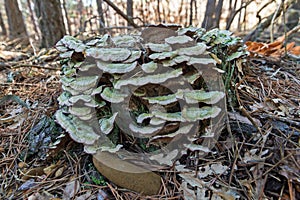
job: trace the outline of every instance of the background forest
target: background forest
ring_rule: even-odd
[[[113,34],[118,33],[125,33],[134,28],[160,23],[179,24],[185,27],[192,25],[198,27],[202,27],[206,29],[219,28],[233,31],[238,35],[245,36],[259,24],[264,23],[260,28],[265,29],[272,21],[272,26],[277,26],[282,33],[285,29],[282,25],[284,21],[289,30],[297,24],[299,17],[300,2],[295,0],[280,1],[270,0],[210,0],[206,1],[188,0],[149,0],[145,1],[133,0],[117,0],[113,1],[107,0],[64,0],[60,1],[56,0],[47,1],[19,0],[7,0],[1,3],[0,17],[1,35],[8,36],[12,39],[21,36],[28,37],[32,40],[37,40],[41,39],[41,47],[48,47],[53,46],[64,34],[75,35],[87,34],[92,35],[107,33]],[[258,35],[252,35],[246,40],[257,39]],[[282,10],[282,5],[286,5],[287,10]]]

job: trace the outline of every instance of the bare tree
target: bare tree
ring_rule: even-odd
[[[69,34],[72,35],[71,23],[69,18],[68,11],[66,7],[66,0],[62,0],[62,4],[65,16],[65,18],[67,23],[68,31]]]
[[[127,16],[132,19],[133,17],[133,0],[127,0],[127,4],[126,8]],[[129,25],[130,25],[129,21],[128,24]]]
[[[278,10],[279,11],[275,11],[270,15],[262,22],[257,26],[255,30],[252,31],[242,39],[245,41],[251,41],[256,40],[263,31],[265,29],[269,27],[272,22],[273,17],[275,19],[279,17],[282,13],[285,10],[289,7],[294,3],[297,1],[295,0],[288,0],[284,3],[286,4],[281,4],[281,5]],[[241,8],[242,10],[242,7]]]
[[[38,29],[36,20],[34,14],[33,10],[32,9],[32,5],[30,0],[27,0],[28,9],[29,9],[30,16],[34,30],[36,34],[36,39],[39,39],[40,37]]]
[[[126,20],[127,20],[128,24],[132,25],[134,28],[138,28],[139,26],[136,24],[135,23],[132,18],[127,16],[124,12],[119,9],[118,6],[117,6],[110,0],[102,0],[104,1],[111,7],[120,15]]]
[[[6,36],[7,35],[7,31],[2,17],[2,13],[0,11],[0,26],[2,31],[1,32],[2,35]]]
[[[5,7],[8,20],[9,32],[9,34],[10,38],[27,37],[27,33],[25,24],[23,18],[22,13],[19,8],[17,0],[5,0]]]
[[[40,29],[42,34],[42,38],[41,47],[50,47],[52,46],[66,34],[61,7],[60,0],[46,0],[48,1],[35,0],[35,11],[38,18],[39,24]]]
[[[208,29],[208,30],[212,28],[213,28],[214,24],[213,23],[214,18],[214,14],[216,7],[216,0],[208,0],[207,3],[206,8],[205,15],[204,19],[202,23],[202,27]]]
[[[133,16],[133,0],[127,0],[127,5],[126,10],[127,8],[127,13],[128,17],[132,18]]]
[[[105,27],[105,23],[104,19],[103,8],[102,6],[103,2],[102,0],[97,0],[97,9],[100,20],[99,18],[99,24],[100,30]],[[101,30],[100,32],[102,33]]]
[[[157,11],[158,21],[161,22],[160,9],[160,0],[157,0]]]
[[[192,25],[193,19],[193,10],[194,0],[190,0],[190,12],[189,25]]]
[[[246,7],[254,1],[251,0],[247,0],[249,1],[243,2],[243,0],[240,8],[235,10],[230,13],[230,16],[227,21],[226,26],[226,30],[229,30],[232,23],[236,15],[240,13],[242,10],[248,8]],[[237,5],[235,0],[234,9],[235,9]]]
[[[215,26],[219,28],[220,24],[220,20],[222,12],[223,4],[223,0],[219,0],[216,6],[215,17]]]
[[[290,30],[299,24],[300,6],[300,0],[298,0],[290,7],[292,8],[288,10],[287,21],[286,25],[288,29],[289,30]]]
[[[216,1],[217,0],[208,0],[207,3],[206,8],[205,15],[204,19],[202,23],[202,27],[208,29],[208,30],[214,28],[219,28],[221,15],[222,14],[223,4],[224,0],[220,0]],[[231,4],[230,2],[230,6],[231,8]],[[231,0],[230,1],[231,3]]]
[[[85,15],[83,2],[82,0],[78,0],[77,2],[77,6],[76,11],[77,9],[77,15],[81,16],[80,17],[79,22],[79,31],[82,32],[84,31],[84,25]]]

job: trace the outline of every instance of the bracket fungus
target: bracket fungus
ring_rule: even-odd
[[[221,70],[215,70],[217,61],[209,55],[208,39],[207,43],[199,41],[199,29],[190,27],[176,31],[168,29],[163,38],[142,38],[148,34],[134,35],[128,35],[112,37],[105,35],[101,38],[97,38],[87,41],[82,41],[70,36],[66,36],[56,44],[56,48],[61,52],[61,56],[64,60],[61,79],[63,92],[58,99],[61,108],[56,112],[56,120],[70,135],[75,141],[83,144],[87,153],[94,154],[98,151],[116,153],[126,149],[122,142],[126,138],[131,142],[139,137],[144,138],[147,146],[155,145],[151,141],[159,141],[168,138],[182,137],[191,138],[196,135],[200,138],[205,134],[199,126],[209,125],[208,121],[216,118],[215,122],[222,122],[225,116],[221,112],[225,107],[225,94],[222,87],[222,79],[215,78],[222,75]],[[150,149],[144,148],[145,154],[150,154],[148,161],[169,165],[183,153],[182,149],[171,149],[160,147],[165,149],[166,156],[158,155],[153,156]],[[177,148],[181,147],[201,151],[201,149],[207,150],[194,140],[185,139]],[[212,132],[216,134],[220,133],[222,125],[215,125]],[[81,55],[79,60],[74,59],[74,53]],[[127,157],[121,152],[120,158]],[[146,30],[150,35],[151,27]],[[198,123],[203,120],[206,123]],[[142,146],[146,144],[136,144]]]

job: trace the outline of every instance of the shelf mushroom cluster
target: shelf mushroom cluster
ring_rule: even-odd
[[[84,150],[92,155],[98,151],[107,151],[115,153],[125,148],[122,144],[118,143],[118,139],[114,141],[110,139],[110,135],[126,134],[133,138],[146,138],[148,145],[162,143],[167,137],[170,141],[175,138],[184,141],[179,144],[183,148],[192,150],[209,151],[208,148],[198,143],[201,136],[212,137],[219,131],[221,125],[202,122],[214,119],[220,123],[223,118],[222,111],[225,103],[224,99],[225,94],[222,87],[222,71],[215,66],[217,61],[209,55],[206,44],[197,42],[190,34],[190,29],[175,31],[166,28],[150,27],[143,33],[139,35],[124,35],[112,37],[108,35],[83,42],[71,36],[66,36],[57,43],[56,47],[60,52],[62,60],[62,71],[61,80],[63,92],[58,99],[61,108],[56,113],[56,120],[70,135],[73,140],[84,144]],[[149,158],[163,164],[170,164],[172,160],[182,153],[177,149],[171,149],[167,155],[168,159],[162,155],[155,155]],[[161,33],[166,29],[165,33],[162,37],[149,35],[150,31]]]

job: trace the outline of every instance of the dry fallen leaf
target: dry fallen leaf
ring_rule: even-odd
[[[63,199],[73,199],[77,193],[78,193],[80,189],[80,185],[79,181],[75,180],[73,181],[72,181],[68,183],[67,184],[64,190],[63,197]]]
[[[300,46],[295,46],[295,42],[291,42],[284,45],[284,37],[280,37],[275,41],[271,43],[267,43],[257,42],[248,41],[245,43],[247,47],[247,49],[252,55],[259,54],[265,56],[270,56],[278,58],[283,56],[286,52],[292,54],[296,56],[299,56],[300,54]]]

